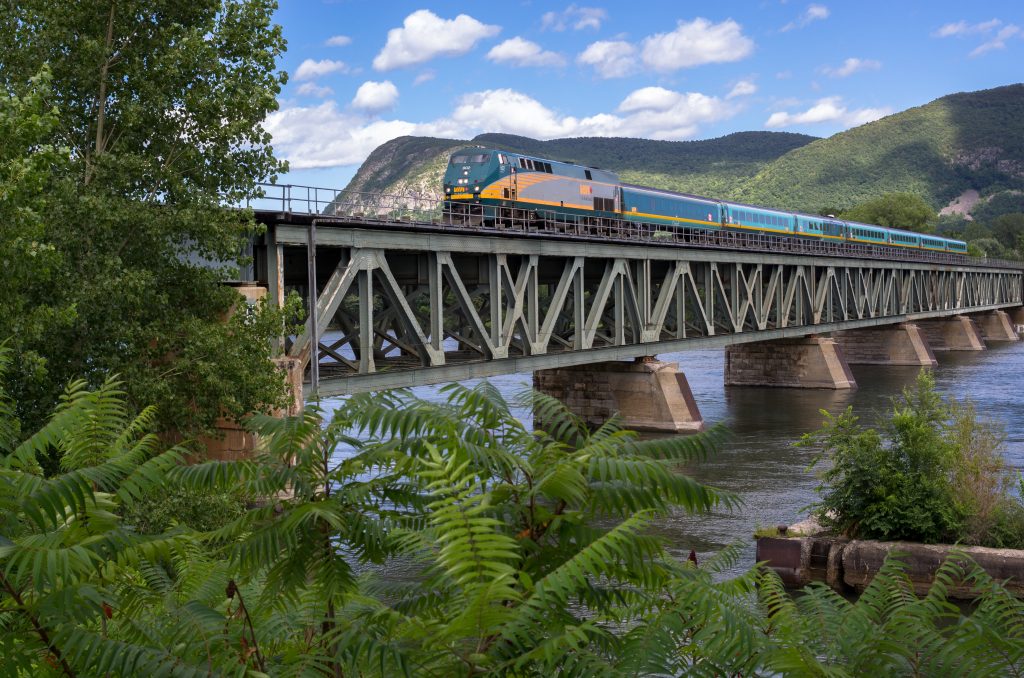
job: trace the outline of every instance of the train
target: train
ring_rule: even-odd
[[[737,203],[625,183],[611,171],[493,148],[468,148],[451,154],[443,179],[445,209],[449,214],[482,220],[512,210],[528,210],[538,218],[562,218],[575,216],[587,219],[610,219],[680,228],[723,229],[953,253],[967,254],[967,245],[963,241],[823,216]]]

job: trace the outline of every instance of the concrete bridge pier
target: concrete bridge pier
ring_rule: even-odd
[[[625,429],[649,432],[688,433],[704,430],[704,422],[685,376],[678,368],[678,363],[662,362],[648,356],[633,362],[603,362],[535,371],[533,377],[534,388],[559,400],[591,427],[598,427],[617,413]]]
[[[917,323],[933,351],[981,351],[986,349],[985,343],[975,323],[969,316],[957,315],[947,318],[943,318],[923,320]]]
[[[725,386],[760,386],[806,388],[839,389],[856,388],[856,382],[849,368],[840,344],[833,338],[812,335],[808,337],[739,344],[726,347],[725,374]]]
[[[902,365],[934,367],[938,364],[933,353],[919,326],[911,323],[899,324],[839,332],[832,335],[841,347],[848,364]]]
[[[1000,342],[1020,340],[1008,313],[1000,309],[976,315],[973,318],[985,342],[993,341]]]

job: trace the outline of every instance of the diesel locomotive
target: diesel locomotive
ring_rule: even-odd
[[[680,228],[727,229],[963,254],[968,250],[963,241],[826,217],[736,203],[624,183],[615,172],[496,149],[472,148],[458,151],[451,156],[443,180],[445,209],[450,215],[472,221],[496,219],[512,210],[523,210],[539,219],[578,217],[585,219],[610,219]]]

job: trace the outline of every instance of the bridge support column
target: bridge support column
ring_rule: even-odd
[[[846,331],[834,333],[833,337],[840,346],[848,364],[868,364],[922,366],[936,366],[937,362],[931,348],[917,325],[908,323],[895,325]]]
[[[725,381],[726,386],[761,386],[807,388],[840,389],[856,388],[856,382],[844,357],[843,350],[834,338],[812,336],[803,338],[775,340],[734,345],[726,348]]]
[[[985,350],[986,346],[976,325],[970,317],[961,315],[951,317],[916,321],[933,351],[978,351]]]
[[[258,437],[247,431],[243,425],[226,417],[219,417],[215,424],[216,434],[209,436],[201,436],[199,440],[206,448],[206,459],[217,460],[228,460],[249,459],[253,457],[259,444]],[[282,356],[271,359],[271,363],[280,371],[285,382],[288,394],[288,403],[283,409],[273,411],[274,416],[283,417],[299,415],[304,410],[303,385],[305,362],[298,358]],[[225,320],[236,312],[239,304],[254,304],[267,296],[267,288],[256,284],[243,284],[235,287],[240,295],[238,303],[230,309]]]
[[[999,310],[977,314],[973,319],[984,341],[1019,341],[1020,339],[1007,312]]]
[[[704,430],[704,423],[685,376],[678,368],[678,364],[645,359],[637,362],[605,362],[536,371],[533,378],[534,389],[558,399],[590,426],[599,426],[616,414],[621,417],[623,428],[640,431],[683,433]]]

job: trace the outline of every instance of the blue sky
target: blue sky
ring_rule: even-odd
[[[676,140],[705,139],[743,130],[779,130],[825,136],[954,92],[987,88],[1024,81],[1024,3],[1014,0],[982,2],[832,1],[763,0],[759,2],[550,2],[510,0],[500,3],[339,0],[282,0],[275,20],[283,26],[289,47],[281,65],[291,76],[279,99],[280,109],[266,121],[279,156],[289,159],[292,169],[280,182],[342,188],[374,147],[405,133],[466,139],[483,132],[508,132],[538,138],[581,136],[624,136]]]

